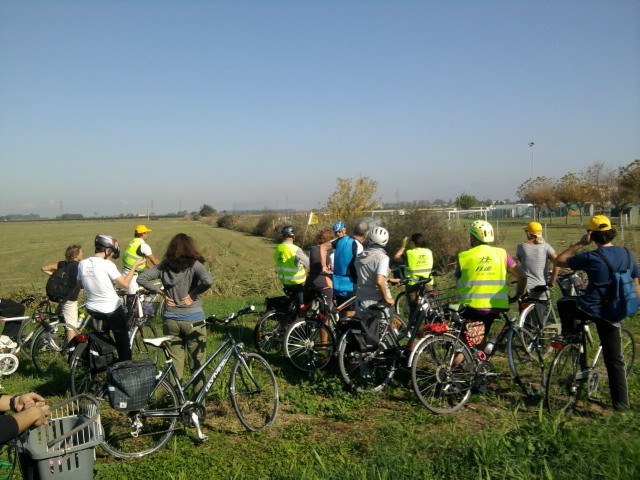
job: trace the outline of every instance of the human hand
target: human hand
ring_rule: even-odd
[[[389,284],[396,285],[400,284],[401,280],[396,278],[388,278],[387,281]]]
[[[15,412],[19,412],[34,405],[39,406],[45,406],[45,399],[41,396],[33,392],[31,392],[26,394],[18,396],[15,400],[14,405]]]
[[[180,302],[181,305],[188,306],[192,305],[194,303],[194,299],[192,298],[190,294],[188,294],[188,295],[182,298]]]
[[[133,266],[132,270],[134,270],[139,266],[145,263],[146,263],[146,258],[138,258],[140,259],[136,260]]]
[[[387,305],[392,306],[396,305],[395,304],[395,300],[392,298],[385,298],[384,300]]]
[[[407,247],[409,239],[409,237],[404,237],[402,241],[402,247],[405,248]]]
[[[33,414],[34,421],[31,425],[32,428],[41,426],[48,423],[48,419],[50,416],[50,410],[48,405],[39,406],[35,404],[31,404],[25,408],[26,411]]]
[[[322,271],[322,275],[323,274],[329,275],[333,273],[333,272],[329,267],[325,267]]]
[[[587,232],[583,235],[578,243],[583,245],[585,246],[592,242],[591,237],[591,231],[587,230]]]

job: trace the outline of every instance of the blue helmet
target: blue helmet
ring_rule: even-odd
[[[339,222],[335,222],[332,227],[333,231],[336,232],[341,230],[345,228],[345,223],[342,221],[337,221]]]

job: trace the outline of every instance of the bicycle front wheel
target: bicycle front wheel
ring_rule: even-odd
[[[62,371],[66,374],[69,370],[67,342],[66,338],[67,330],[73,331],[76,336],[80,332],[74,327],[65,323],[58,323],[56,324],[50,324],[45,328],[42,327],[34,333],[33,339],[30,352],[36,370],[41,375],[47,372]]]
[[[284,355],[288,362],[296,369],[302,372],[308,372],[325,368],[329,364],[334,353],[335,339],[333,333],[329,327],[323,323],[315,320],[304,320],[293,323],[287,330],[283,339]]]
[[[155,388],[145,408],[137,412],[123,412],[117,411],[110,407],[107,397],[103,396],[101,415],[101,419],[105,437],[101,446],[108,453],[118,458],[138,458],[154,452],[166,444],[174,433],[180,407],[178,397],[174,390],[166,380],[162,380]]]
[[[258,321],[254,329],[254,344],[256,348],[260,353],[265,355],[278,353],[281,350],[283,338],[287,327],[287,313],[272,310],[265,313]]]
[[[408,320],[410,314],[409,303],[405,291],[401,291],[396,295],[394,309],[396,314],[397,314],[404,319]]]
[[[158,336],[155,326],[148,322],[145,322],[135,328],[131,338],[130,338],[132,354],[132,358],[136,360],[143,359],[150,359],[157,363],[158,357],[158,348],[155,347],[144,342],[145,339],[154,338],[158,337]]]
[[[524,395],[531,396],[535,396],[541,394],[544,390],[544,366],[543,355],[540,350],[541,346],[540,338],[535,336],[525,328],[516,328],[510,328],[507,341],[507,355],[511,374],[514,380],[520,387]]]
[[[387,350],[390,342],[382,340],[378,349],[373,352],[361,352],[356,348],[355,341],[351,339],[352,331],[348,330],[340,339],[338,347],[338,363],[341,376],[347,386],[357,392],[371,392],[380,391],[388,385],[395,374],[397,363],[397,352]]]
[[[278,414],[279,402],[279,395],[277,382],[274,373],[266,360],[259,355],[251,352],[242,352],[240,357],[236,359],[231,370],[229,382],[229,391],[231,403],[240,421],[247,430],[254,431],[268,427],[273,424]]]
[[[581,381],[577,378],[580,371],[580,355],[579,346],[574,344],[570,344],[564,346],[556,355],[549,371],[546,385],[545,400],[545,404],[550,413],[555,414],[571,413],[576,405],[582,389]]]
[[[452,413],[463,407],[468,401],[471,395],[471,387],[476,365],[471,351],[461,340],[451,335],[434,335],[423,342],[415,353],[411,366],[411,378],[414,391],[422,404],[433,413],[440,414]]]

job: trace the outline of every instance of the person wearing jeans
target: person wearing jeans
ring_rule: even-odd
[[[589,282],[584,293],[580,296],[560,298],[557,305],[562,324],[562,335],[574,334],[577,320],[591,320],[596,326],[602,347],[603,360],[607,369],[613,409],[623,410],[630,409],[624,360],[621,349],[621,328],[619,323],[612,322],[603,315],[602,308],[608,286],[612,279],[608,266],[595,251],[577,252],[592,242],[596,244],[598,252],[606,257],[614,269],[619,270],[627,267],[628,261],[627,251],[621,247],[615,246],[611,243],[617,234],[608,218],[602,215],[596,215],[590,219],[587,231],[576,244],[569,247],[553,259],[556,266],[586,271]],[[640,271],[632,256],[631,261],[631,275],[634,280],[637,293],[640,297],[640,286],[638,282]]]

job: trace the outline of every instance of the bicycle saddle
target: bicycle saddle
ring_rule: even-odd
[[[163,343],[177,339],[179,337],[177,337],[173,335],[167,335],[167,336],[152,338],[147,338],[143,339],[143,342],[157,347],[160,347]]]

